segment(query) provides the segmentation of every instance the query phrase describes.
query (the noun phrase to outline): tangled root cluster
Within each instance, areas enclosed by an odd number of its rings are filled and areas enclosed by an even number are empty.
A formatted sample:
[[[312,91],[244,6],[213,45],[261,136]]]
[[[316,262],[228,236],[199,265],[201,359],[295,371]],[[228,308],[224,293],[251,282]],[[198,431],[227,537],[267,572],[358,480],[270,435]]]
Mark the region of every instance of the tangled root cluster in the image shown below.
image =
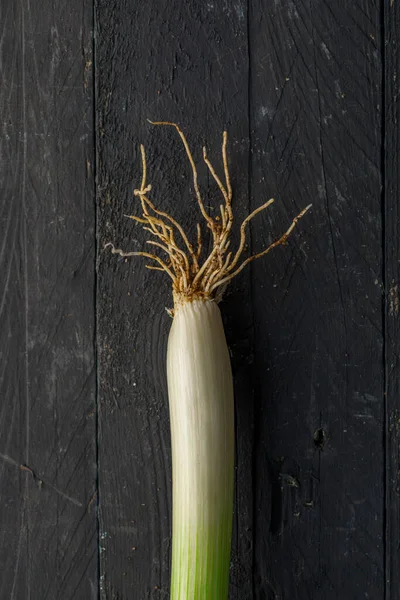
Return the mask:
[[[168,214],[157,209],[149,197],[152,188],[147,182],[146,156],[144,146],[141,144],[142,170],[142,180],[140,188],[133,191],[141,202],[142,216],[129,215],[130,218],[142,224],[144,229],[154,237],[146,243],[159,249],[167,256],[166,261],[157,254],[142,251],[136,252],[125,252],[110,245],[113,253],[126,257],[133,256],[143,256],[151,260],[153,264],[146,264],[147,268],[166,272],[172,280],[173,292],[175,305],[185,301],[202,298],[220,300],[227,284],[250,262],[265,255],[277,246],[284,244],[300,218],[307,212],[311,204],[301,211],[284,234],[262,251],[243,259],[242,255],[246,245],[246,232],[248,223],[259,213],[275,202],[272,198],[256,209],[244,219],[240,227],[240,241],[236,252],[230,251],[230,235],[234,220],[232,208],[232,193],[227,158],[227,132],[223,132],[222,153],[224,172],[224,182],[217,174],[207,155],[206,147],[203,147],[203,159],[221,192],[223,199],[218,216],[213,217],[206,211],[199,187],[197,171],[186,137],[177,124],[168,122],[154,122],[153,125],[165,125],[175,127],[182,141],[192,169],[193,182],[197,203],[213,242],[211,251],[206,256],[202,256],[202,226],[197,223],[197,241],[194,246],[179,223]]]

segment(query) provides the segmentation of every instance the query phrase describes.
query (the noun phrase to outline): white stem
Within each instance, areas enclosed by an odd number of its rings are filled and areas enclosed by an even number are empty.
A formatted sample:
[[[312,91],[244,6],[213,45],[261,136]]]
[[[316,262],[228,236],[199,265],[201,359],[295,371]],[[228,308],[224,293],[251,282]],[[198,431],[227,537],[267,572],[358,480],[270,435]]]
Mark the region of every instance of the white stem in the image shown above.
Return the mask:
[[[234,466],[234,418],[233,387],[230,360],[220,312],[216,303],[208,300],[197,300],[177,306],[168,342],[167,368],[171,426],[173,470],[173,526],[171,600],[226,600],[228,593],[228,584],[232,526]]]

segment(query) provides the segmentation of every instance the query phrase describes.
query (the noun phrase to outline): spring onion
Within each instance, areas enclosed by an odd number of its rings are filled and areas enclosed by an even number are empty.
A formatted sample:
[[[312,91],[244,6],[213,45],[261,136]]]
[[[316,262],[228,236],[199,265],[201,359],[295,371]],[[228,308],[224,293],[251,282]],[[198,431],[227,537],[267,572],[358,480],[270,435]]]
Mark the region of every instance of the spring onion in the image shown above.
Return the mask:
[[[140,200],[142,215],[128,217],[142,224],[153,237],[148,243],[158,250],[158,254],[147,252],[125,252],[110,245],[113,253],[123,256],[144,256],[152,262],[146,267],[166,272],[171,279],[174,307],[170,312],[173,319],[168,341],[167,370],[172,449],[173,485],[171,600],[227,600],[228,590],[232,526],[234,476],[234,405],[232,377],[229,354],[218,304],[228,284],[247,264],[285,242],[298,221],[310,207],[305,208],[293,221],[287,231],[267,248],[252,256],[242,259],[246,244],[246,230],[251,219],[275,201],[270,199],[247,216],[241,224],[239,245],[235,252],[230,249],[230,236],[233,223],[232,194],[227,157],[227,132],[223,133],[222,154],[224,177],[220,179],[203,148],[203,158],[223,197],[218,216],[212,216],[206,209],[200,190],[195,163],[184,134],[175,123],[158,122],[154,125],[168,125],[174,127],[182,140],[191,168],[194,190],[199,210],[212,237],[212,247],[208,255],[204,253],[202,227],[197,223],[197,239],[194,245],[181,226],[173,217],[157,208],[150,199],[151,185],[147,184],[146,154],[143,145],[141,151],[143,172],[141,186],[133,192]]]

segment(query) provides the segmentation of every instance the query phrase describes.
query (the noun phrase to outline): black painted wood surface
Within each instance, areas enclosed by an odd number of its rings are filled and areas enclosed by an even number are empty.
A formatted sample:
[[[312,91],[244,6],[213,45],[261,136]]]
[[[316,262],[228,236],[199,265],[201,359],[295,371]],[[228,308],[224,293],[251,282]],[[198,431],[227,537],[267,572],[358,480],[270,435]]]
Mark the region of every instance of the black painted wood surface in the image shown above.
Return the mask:
[[[384,133],[382,153],[383,189],[383,225],[384,229],[383,246],[385,260],[384,277],[384,328],[385,350],[384,358],[385,398],[385,425],[383,437],[385,445],[385,484],[384,489],[385,511],[385,587],[386,598],[397,598],[400,594],[398,581],[400,570],[400,391],[400,331],[399,327],[400,289],[400,235],[399,184],[400,124],[398,99],[399,95],[400,49],[399,39],[400,21],[400,6],[391,1],[384,12],[384,21],[383,26],[385,47],[384,62],[384,108],[383,117]]]
[[[271,242],[308,202],[314,205],[286,244],[252,266],[229,287],[221,307],[232,357],[236,397],[237,465],[230,598],[244,600],[399,600],[400,503],[399,462],[400,411],[399,394],[399,138],[398,105],[400,12],[397,0],[346,0],[199,2],[71,1],[34,3],[5,0],[0,4],[1,240],[0,567],[0,600],[168,599],[170,550],[171,466],[165,363],[171,297],[167,278],[146,270],[141,259],[118,259],[103,247],[109,241],[129,251],[144,248],[145,233],[123,214],[134,214],[138,204],[132,193],[141,180],[139,143],[145,143],[154,202],[174,215],[193,233],[196,214],[189,168],[176,131],[151,126],[146,119],[174,119],[184,128],[199,166],[200,181],[213,207],[219,198],[201,162],[201,146],[205,143],[219,169],[222,129],[227,128],[237,222],[272,195],[276,204],[253,221],[248,252],[255,252]]]
[[[95,318],[94,274],[95,256],[95,218],[93,172],[92,16],[90,3],[74,0],[66,7],[64,2],[44,2],[40,4],[6,1],[1,3],[1,83],[0,100],[1,124],[1,304],[0,511],[0,599],[96,599],[98,586],[97,562],[96,489]]]

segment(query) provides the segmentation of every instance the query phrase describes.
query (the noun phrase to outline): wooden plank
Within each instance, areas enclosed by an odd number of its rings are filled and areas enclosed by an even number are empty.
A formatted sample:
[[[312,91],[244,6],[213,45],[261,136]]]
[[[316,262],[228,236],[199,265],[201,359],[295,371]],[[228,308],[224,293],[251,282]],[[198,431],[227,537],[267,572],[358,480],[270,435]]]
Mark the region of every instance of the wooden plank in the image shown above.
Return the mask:
[[[57,0],[34,3],[5,0],[1,5],[1,68],[0,109],[2,122],[0,174],[1,198],[1,271],[2,291],[0,309],[1,324],[0,493],[0,598],[15,600],[97,598],[97,550],[94,494],[96,481],[94,335],[94,235],[92,105],[91,2],[74,0],[66,4]]]
[[[199,165],[199,176],[203,190],[209,183],[201,158],[201,145],[207,140],[210,155],[221,169],[220,152],[222,128],[227,126],[230,136],[230,157],[238,218],[246,214],[248,206],[247,33],[246,4],[243,0],[234,4],[162,2],[155,4],[122,3],[99,0],[97,4],[97,48],[99,245],[100,249],[99,288],[100,430],[100,512],[102,547],[101,578],[102,598],[167,598],[169,585],[171,486],[171,466],[165,364],[166,344],[170,320],[163,307],[172,305],[169,283],[161,274],[146,271],[141,259],[120,261],[102,248],[109,241],[126,250],[136,250],[144,247],[145,233],[121,215],[137,212],[137,202],[131,195],[141,180],[139,143],[143,142],[147,148],[149,181],[153,184],[152,197],[157,205],[170,212],[193,234],[196,214],[188,164],[176,133],[170,129],[151,128],[145,119],[177,120],[186,133]],[[248,599],[252,597],[252,548],[251,544],[252,504],[251,468],[252,464],[252,401],[249,377],[252,332],[250,307],[241,296],[248,293],[248,274],[227,295],[222,307],[233,358],[237,402],[238,456],[236,534],[232,558],[231,598]],[[212,189],[210,205],[218,199],[218,194]]]
[[[399,469],[400,459],[400,380],[399,376],[400,358],[399,295],[400,287],[400,180],[399,157],[400,148],[399,111],[400,25],[400,8],[397,2],[389,1],[383,3],[384,13],[385,85],[384,125],[385,129],[384,142],[384,223],[385,245],[385,312],[386,404],[386,462],[387,468],[386,491],[386,556],[386,567],[385,578],[387,599],[396,600],[400,599],[400,473]]]
[[[252,1],[250,23],[252,159],[250,178],[253,208],[269,194],[278,200],[269,214],[261,218],[264,228],[254,235],[254,246],[259,249],[271,241],[307,203],[313,202],[312,212],[299,224],[286,249],[280,249],[254,266],[255,346],[257,374],[257,449],[255,513],[255,597],[291,600],[384,598],[383,554],[384,433],[383,380],[381,169],[381,70],[379,5],[361,0],[334,2]]]

